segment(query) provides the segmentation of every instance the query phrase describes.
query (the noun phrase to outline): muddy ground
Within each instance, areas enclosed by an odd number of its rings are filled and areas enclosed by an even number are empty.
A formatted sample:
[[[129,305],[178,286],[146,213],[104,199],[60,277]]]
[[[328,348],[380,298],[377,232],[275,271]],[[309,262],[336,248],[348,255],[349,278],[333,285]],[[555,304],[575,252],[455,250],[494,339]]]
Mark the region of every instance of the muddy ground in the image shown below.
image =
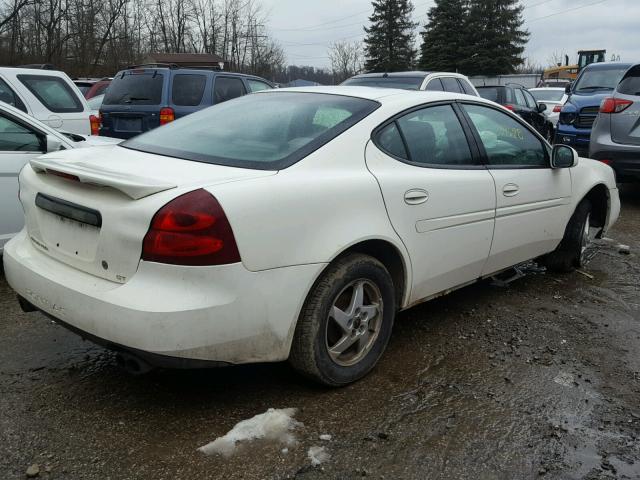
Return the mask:
[[[640,186],[624,189],[622,218],[609,235],[616,242],[602,242],[586,271],[563,276],[532,273],[504,288],[483,282],[400,314],[389,349],[373,373],[355,385],[336,390],[321,389],[301,379],[284,364],[242,367],[203,371],[165,371],[134,378],[118,369],[112,354],[83,341],[38,314],[22,314],[4,278],[0,275],[0,479],[23,479],[30,464],[39,465],[39,478],[74,479],[286,479],[345,479],[363,477],[394,479],[563,479],[640,478]],[[203,456],[196,449],[228,431],[238,422],[271,408],[297,407],[297,419],[305,425],[297,431],[299,444],[283,454],[281,445],[255,442],[229,458]],[[313,445],[325,446],[332,458],[317,467],[311,467],[306,451]],[[617,243],[631,245],[630,256],[618,253]],[[320,434],[331,434],[331,441],[319,440]]]

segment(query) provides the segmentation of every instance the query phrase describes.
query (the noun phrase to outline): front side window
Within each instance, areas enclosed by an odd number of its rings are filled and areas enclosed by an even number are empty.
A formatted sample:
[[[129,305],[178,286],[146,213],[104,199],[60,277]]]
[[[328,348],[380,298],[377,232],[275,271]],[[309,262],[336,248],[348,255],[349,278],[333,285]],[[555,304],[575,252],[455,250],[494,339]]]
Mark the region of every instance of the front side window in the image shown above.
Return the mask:
[[[4,115],[0,115],[0,152],[41,152],[43,149],[41,138],[37,133],[25,127]]]
[[[9,86],[4,80],[0,79],[0,101],[1,101],[17,108],[25,112],[27,112],[26,108],[24,104],[21,100]]]
[[[218,77],[215,79],[214,90],[214,94],[215,104],[220,103],[245,95],[246,91],[242,80],[238,78],[228,77]]]
[[[196,106],[200,104],[203,96],[206,83],[206,75],[190,74],[178,74],[173,77],[172,94],[172,101],[174,105],[181,106]]]
[[[268,90],[273,88],[268,84],[264,82],[252,79],[248,79],[247,82],[251,93],[263,90]]]
[[[466,104],[464,107],[478,133],[487,156],[488,165],[499,166],[528,167],[548,167],[547,157],[548,153],[541,140],[534,135],[525,127],[507,114],[491,108],[483,106]]]
[[[462,93],[462,92],[458,83],[456,79],[451,77],[442,77],[441,80],[443,84],[444,88],[445,91],[457,93]]]
[[[463,129],[451,105],[442,105],[422,109],[412,112],[396,120],[396,124],[405,140],[408,160],[415,164],[430,166],[456,166],[473,165],[474,163]],[[378,143],[382,148],[402,158],[402,150],[397,142],[395,133],[387,127],[379,133]]]
[[[41,103],[49,110],[56,113],[63,113],[82,112],[84,108],[76,94],[62,78],[42,75],[18,75],[18,78]]]
[[[164,75],[156,71],[138,70],[131,70],[118,74],[111,82],[106,92],[103,102],[104,105],[159,105],[162,100],[162,95],[164,83]]]
[[[127,148],[189,160],[222,165],[269,170],[277,170],[289,166],[324,145],[378,108],[379,104],[371,100],[328,94],[273,91],[246,96],[215,105],[143,134],[122,144]]]

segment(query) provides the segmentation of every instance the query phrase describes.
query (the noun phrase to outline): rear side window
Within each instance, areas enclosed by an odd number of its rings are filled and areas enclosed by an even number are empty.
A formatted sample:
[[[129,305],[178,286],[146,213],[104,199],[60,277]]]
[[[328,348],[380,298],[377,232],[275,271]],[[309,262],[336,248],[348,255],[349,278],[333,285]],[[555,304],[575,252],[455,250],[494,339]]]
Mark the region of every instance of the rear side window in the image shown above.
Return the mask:
[[[58,113],[64,113],[81,112],[84,110],[83,105],[72,88],[62,78],[43,75],[18,75],[18,78],[27,88],[48,110]]]
[[[499,89],[497,88],[488,87],[486,88],[479,88],[478,91],[481,97],[485,99],[499,103]]]
[[[164,82],[164,75],[153,71],[140,73],[133,71],[127,71],[116,76],[110,84],[106,92],[103,102],[104,105],[160,105],[162,98],[162,94]]]
[[[250,92],[256,92],[258,91],[272,89],[272,87],[268,84],[264,82],[256,80],[250,79],[247,81],[249,88]]]
[[[432,165],[448,165],[452,166],[471,165],[475,163],[473,159],[462,127],[451,105],[442,105],[417,110],[398,119],[397,124],[406,142],[410,161],[417,164]]]
[[[7,83],[0,78],[0,101],[4,102],[17,108],[27,113],[26,107],[19,97],[15,93],[7,84]]]
[[[627,74],[617,87],[617,91],[623,95],[640,96],[640,67],[633,67]]]
[[[395,122],[393,122],[382,129],[378,135],[377,142],[380,147],[386,152],[403,159],[408,160],[408,158],[404,144],[404,143]]]
[[[242,80],[238,78],[228,77],[218,77],[215,79],[214,90],[214,97],[215,103],[220,103],[245,95],[246,91]]]
[[[444,88],[445,91],[450,92],[458,93],[462,93],[462,92],[458,83],[456,79],[451,77],[443,77],[445,78],[441,78]]]
[[[476,95],[473,89],[470,84],[465,80],[461,79],[457,79],[464,93],[471,95]]]
[[[23,152],[38,152],[43,151],[40,137],[33,131],[27,128],[7,117],[0,115],[0,151]]]
[[[206,75],[188,74],[180,74],[173,77],[172,96],[172,104],[180,106],[196,106],[201,103],[206,83]]]
[[[521,106],[525,106],[527,105],[523,94],[521,90],[519,89],[515,89],[514,93],[515,91],[516,104]]]

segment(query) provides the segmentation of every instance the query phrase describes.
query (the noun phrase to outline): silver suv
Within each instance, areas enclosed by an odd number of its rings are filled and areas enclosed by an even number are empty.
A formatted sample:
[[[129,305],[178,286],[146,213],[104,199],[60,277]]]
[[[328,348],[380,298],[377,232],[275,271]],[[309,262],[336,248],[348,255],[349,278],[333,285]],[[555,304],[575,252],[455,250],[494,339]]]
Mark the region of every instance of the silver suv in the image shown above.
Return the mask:
[[[598,116],[593,126],[590,142],[589,157],[609,164],[616,172],[618,182],[633,181],[640,181],[640,64],[636,64],[627,71],[611,96],[604,99],[601,104]]]

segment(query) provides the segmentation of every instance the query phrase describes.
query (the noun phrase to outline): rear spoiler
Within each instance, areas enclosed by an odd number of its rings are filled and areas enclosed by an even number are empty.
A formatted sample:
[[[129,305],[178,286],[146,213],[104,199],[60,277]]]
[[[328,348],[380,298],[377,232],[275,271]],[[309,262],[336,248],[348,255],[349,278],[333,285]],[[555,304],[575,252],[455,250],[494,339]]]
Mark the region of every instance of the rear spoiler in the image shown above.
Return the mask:
[[[87,184],[103,187],[109,187],[120,191],[135,200],[157,193],[175,188],[178,185],[147,177],[140,177],[108,169],[94,165],[89,165],[83,162],[58,161],[51,158],[39,158],[30,160],[30,166],[38,174],[50,174]]]

